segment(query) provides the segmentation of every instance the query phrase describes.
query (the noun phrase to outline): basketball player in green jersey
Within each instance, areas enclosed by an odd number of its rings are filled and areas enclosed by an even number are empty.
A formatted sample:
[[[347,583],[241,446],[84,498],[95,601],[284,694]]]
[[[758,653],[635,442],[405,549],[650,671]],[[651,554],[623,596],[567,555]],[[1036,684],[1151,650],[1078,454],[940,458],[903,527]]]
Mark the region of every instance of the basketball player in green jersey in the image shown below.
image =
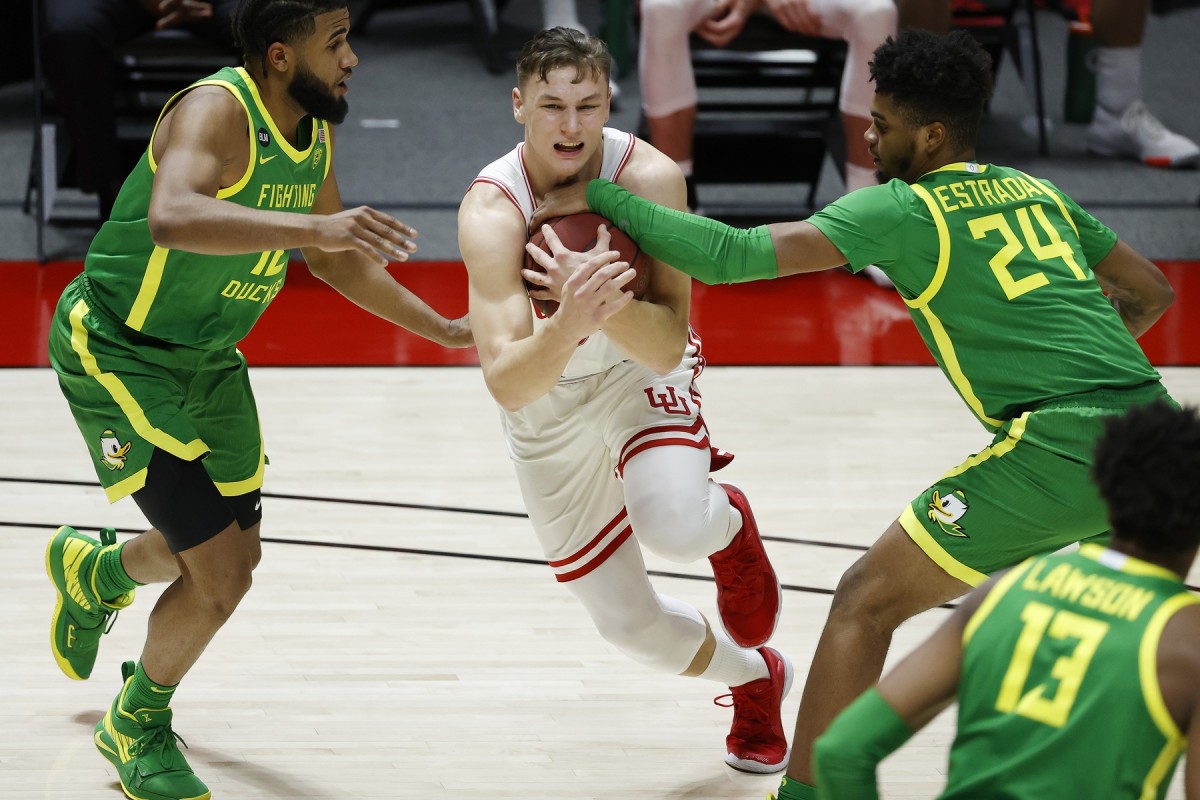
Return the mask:
[[[290,248],[301,248],[309,268],[347,298],[379,316],[447,346],[469,346],[472,337],[465,319],[448,321],[392,279],[384,265],[415,250],[413,228],[368,207],[343,211],[333,168],[334,129],[347,113],[346,82],[358,61],[347,40],[350,19],[343,0],[241,0],[233,22],[246,59],[244,68],[226,68],[172,98],[156,125],[149,147],[119,193],[113,212],[91,244],[82,274],[64,290],[48,342],[51,360],[110,502],[131,494],[154,528],[118,546],[110,529],[98,541],[62,527],[47,546],[46,567],[59,596],[51,631],[53,655],[69,678],[88,678],[108,616],[131,603],[136,585],[171,581],[150,615],[147,639],[138,664],[127,663],[124,686],[95,731],[95,745],[116,766],[125,794],[144,800],[210,797],[175,745],[169,703],[177,685],[247,592],[260,554],[261,488],[266,457],[244,359],[236,347],[283,285]]]
[[[893,280],[929,350],[960,396],[995,439],[922,492],[840,580],[808,674],[781,799],[812,798],[811,743],[840,711],[879,678],[893,632],[905,619],[965,593],[998,569],[1108,531],[1103,507],[1086,473],[1103,416],[1167,395],[1135,340],[1166,310],[1174,294],[1160,271],[1050,183],[1011,168],[976,162],[975,140],[992,85],[990,58],[969,35],[908,31],[878,47],[871,68],[876,87],[866,144],[885,183],[847,194],[807,220],[742,230],[655,205],[603,180],[566,188],[542,205],[532,222],[587,207],[617,222],[647,253],[708,283],[748,281],[849,265],[855,272],[875,263]],[[564,269],[533,253],[548,273],[523,272],[529,282],[558,286]]]
[[[1086,543],[1076,552],[1031,558],[972,593],[928,640],[844,711],[815,743],[814,762],[820,798],[859,800],[877,797],[876,765],[955,699],[958,703],[958,731],[950,753],[949,776],[942,800],[973,798],[1164,798],[1179,756],[1187,749],[1189,764],[1200,758],[1200,600],[1183,585],[1200,543],[1200,421],[1195,410],[1158,402],[1109,419],[1095,455],[1093,474],[1109,511],[1113,534],[1108,548]],[[1189,800],[1200,798],[1200,772],[1190,766],[1185,781]]]

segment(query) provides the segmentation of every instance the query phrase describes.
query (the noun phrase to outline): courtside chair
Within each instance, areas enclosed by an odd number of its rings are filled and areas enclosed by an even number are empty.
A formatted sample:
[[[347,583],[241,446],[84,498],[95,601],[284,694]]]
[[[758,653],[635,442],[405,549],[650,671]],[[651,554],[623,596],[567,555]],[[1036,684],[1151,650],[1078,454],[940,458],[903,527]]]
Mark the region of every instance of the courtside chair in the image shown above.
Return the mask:
[[[690,50],[699,96],[694,137],[694,178],[701,206],[709,216],[769,221],[807,216],[812,211],[831,130],[840,131],[838,104],[846,47],[842,40],[808,37],[789,32],[766,15],[754,15],[741,34],[730,46],[717,49],[693,34]],[[763,203],[751,200],[714,204],[704,197],[704,187],[715,184],[796,185],[798,201]]]
[[[994,74],[999,68],[1004,51],[1008,51],[1033,102],[1036,119],[1039,156],[1049,155],[1040,48],[1038,44],[1037,11],[1035,0],[951,0],[951,27],[969,32],[992,57]]]

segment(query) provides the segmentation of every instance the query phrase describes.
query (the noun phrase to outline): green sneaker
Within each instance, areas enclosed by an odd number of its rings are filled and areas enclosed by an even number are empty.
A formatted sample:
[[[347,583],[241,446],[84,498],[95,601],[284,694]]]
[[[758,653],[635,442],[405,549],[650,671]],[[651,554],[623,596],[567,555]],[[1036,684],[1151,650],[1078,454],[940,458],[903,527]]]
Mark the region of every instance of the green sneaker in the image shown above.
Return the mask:
[[[101,721],[95,726],[94,741],[99,752],[116,767],[123,792],[134,800],[209,800],[211,794],[207,786],[197,778],[178,748],[177,741],[183,741],[171,728],[172,712],[170,708],[152,709],[142,708],[132,713],[122,709],[122,701],[129,688],[135,668],[134,662],[128,660],[122,667],[124,686]]]
[[[53,655],[64,674],[75,680],[85,680],[90,676],[97,657],[99,639],[110,627],[109,620],[117,611],[131,605],[135,592],[130,591],[109,602],[100,601],[94,585],[96,567],[101,549],[116,546],[115,529],[108,528],[100,531],[101,540],[97,541],[67,526],[58,529],[48,544],[46,552],[46,571],[58,594],[51,627],[51,643]]]

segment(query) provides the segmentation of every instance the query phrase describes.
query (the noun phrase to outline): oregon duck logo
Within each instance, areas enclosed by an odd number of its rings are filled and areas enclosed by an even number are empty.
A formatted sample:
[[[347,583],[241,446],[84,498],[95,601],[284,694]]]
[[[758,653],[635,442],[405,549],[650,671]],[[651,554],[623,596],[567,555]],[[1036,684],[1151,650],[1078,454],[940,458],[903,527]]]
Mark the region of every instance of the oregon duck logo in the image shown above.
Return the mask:
[[[960,490],[955,490],[943,497],[938,490],[934,489],[929,507],[928,516],[930,520],[936,523],[946,535],[965,538],[969,536],[958,523],[968,510],[969,506],[965,494]]]
[[[112,430],[104,430],[100,440],[102,451],[103,464],[111,470],[121,470],[125,468],[127,455],[133,442],[127,442],[122,445]]]

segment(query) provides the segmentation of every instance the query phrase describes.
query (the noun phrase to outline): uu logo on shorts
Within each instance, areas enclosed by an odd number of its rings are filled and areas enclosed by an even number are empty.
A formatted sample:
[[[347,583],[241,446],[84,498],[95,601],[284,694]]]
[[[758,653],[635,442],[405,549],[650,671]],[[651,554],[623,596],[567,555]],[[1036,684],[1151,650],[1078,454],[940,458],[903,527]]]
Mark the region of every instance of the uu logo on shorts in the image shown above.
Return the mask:
[[[121,470],[125,468],[127,455],[133,442],[127,442],[122,445],[112,430],[104,430],[101,435],[102,460],[105,466],[112,470]]]
[[[954,490],[945,496],[941,496],[940,491],[935,489],[929,506],[928,517],[939,526],[944,533],[951,536],[963,538],[970,537],[957,522],[965,515],[969,508],[965,494],[960,490]]]
[[[653,387],[646,387],[644,391],[652,408],[659,409],[668,414],[679,415],[691,415],[691,410],[687,398],[676,392],[674,387],[669,385],[661,388]]]

